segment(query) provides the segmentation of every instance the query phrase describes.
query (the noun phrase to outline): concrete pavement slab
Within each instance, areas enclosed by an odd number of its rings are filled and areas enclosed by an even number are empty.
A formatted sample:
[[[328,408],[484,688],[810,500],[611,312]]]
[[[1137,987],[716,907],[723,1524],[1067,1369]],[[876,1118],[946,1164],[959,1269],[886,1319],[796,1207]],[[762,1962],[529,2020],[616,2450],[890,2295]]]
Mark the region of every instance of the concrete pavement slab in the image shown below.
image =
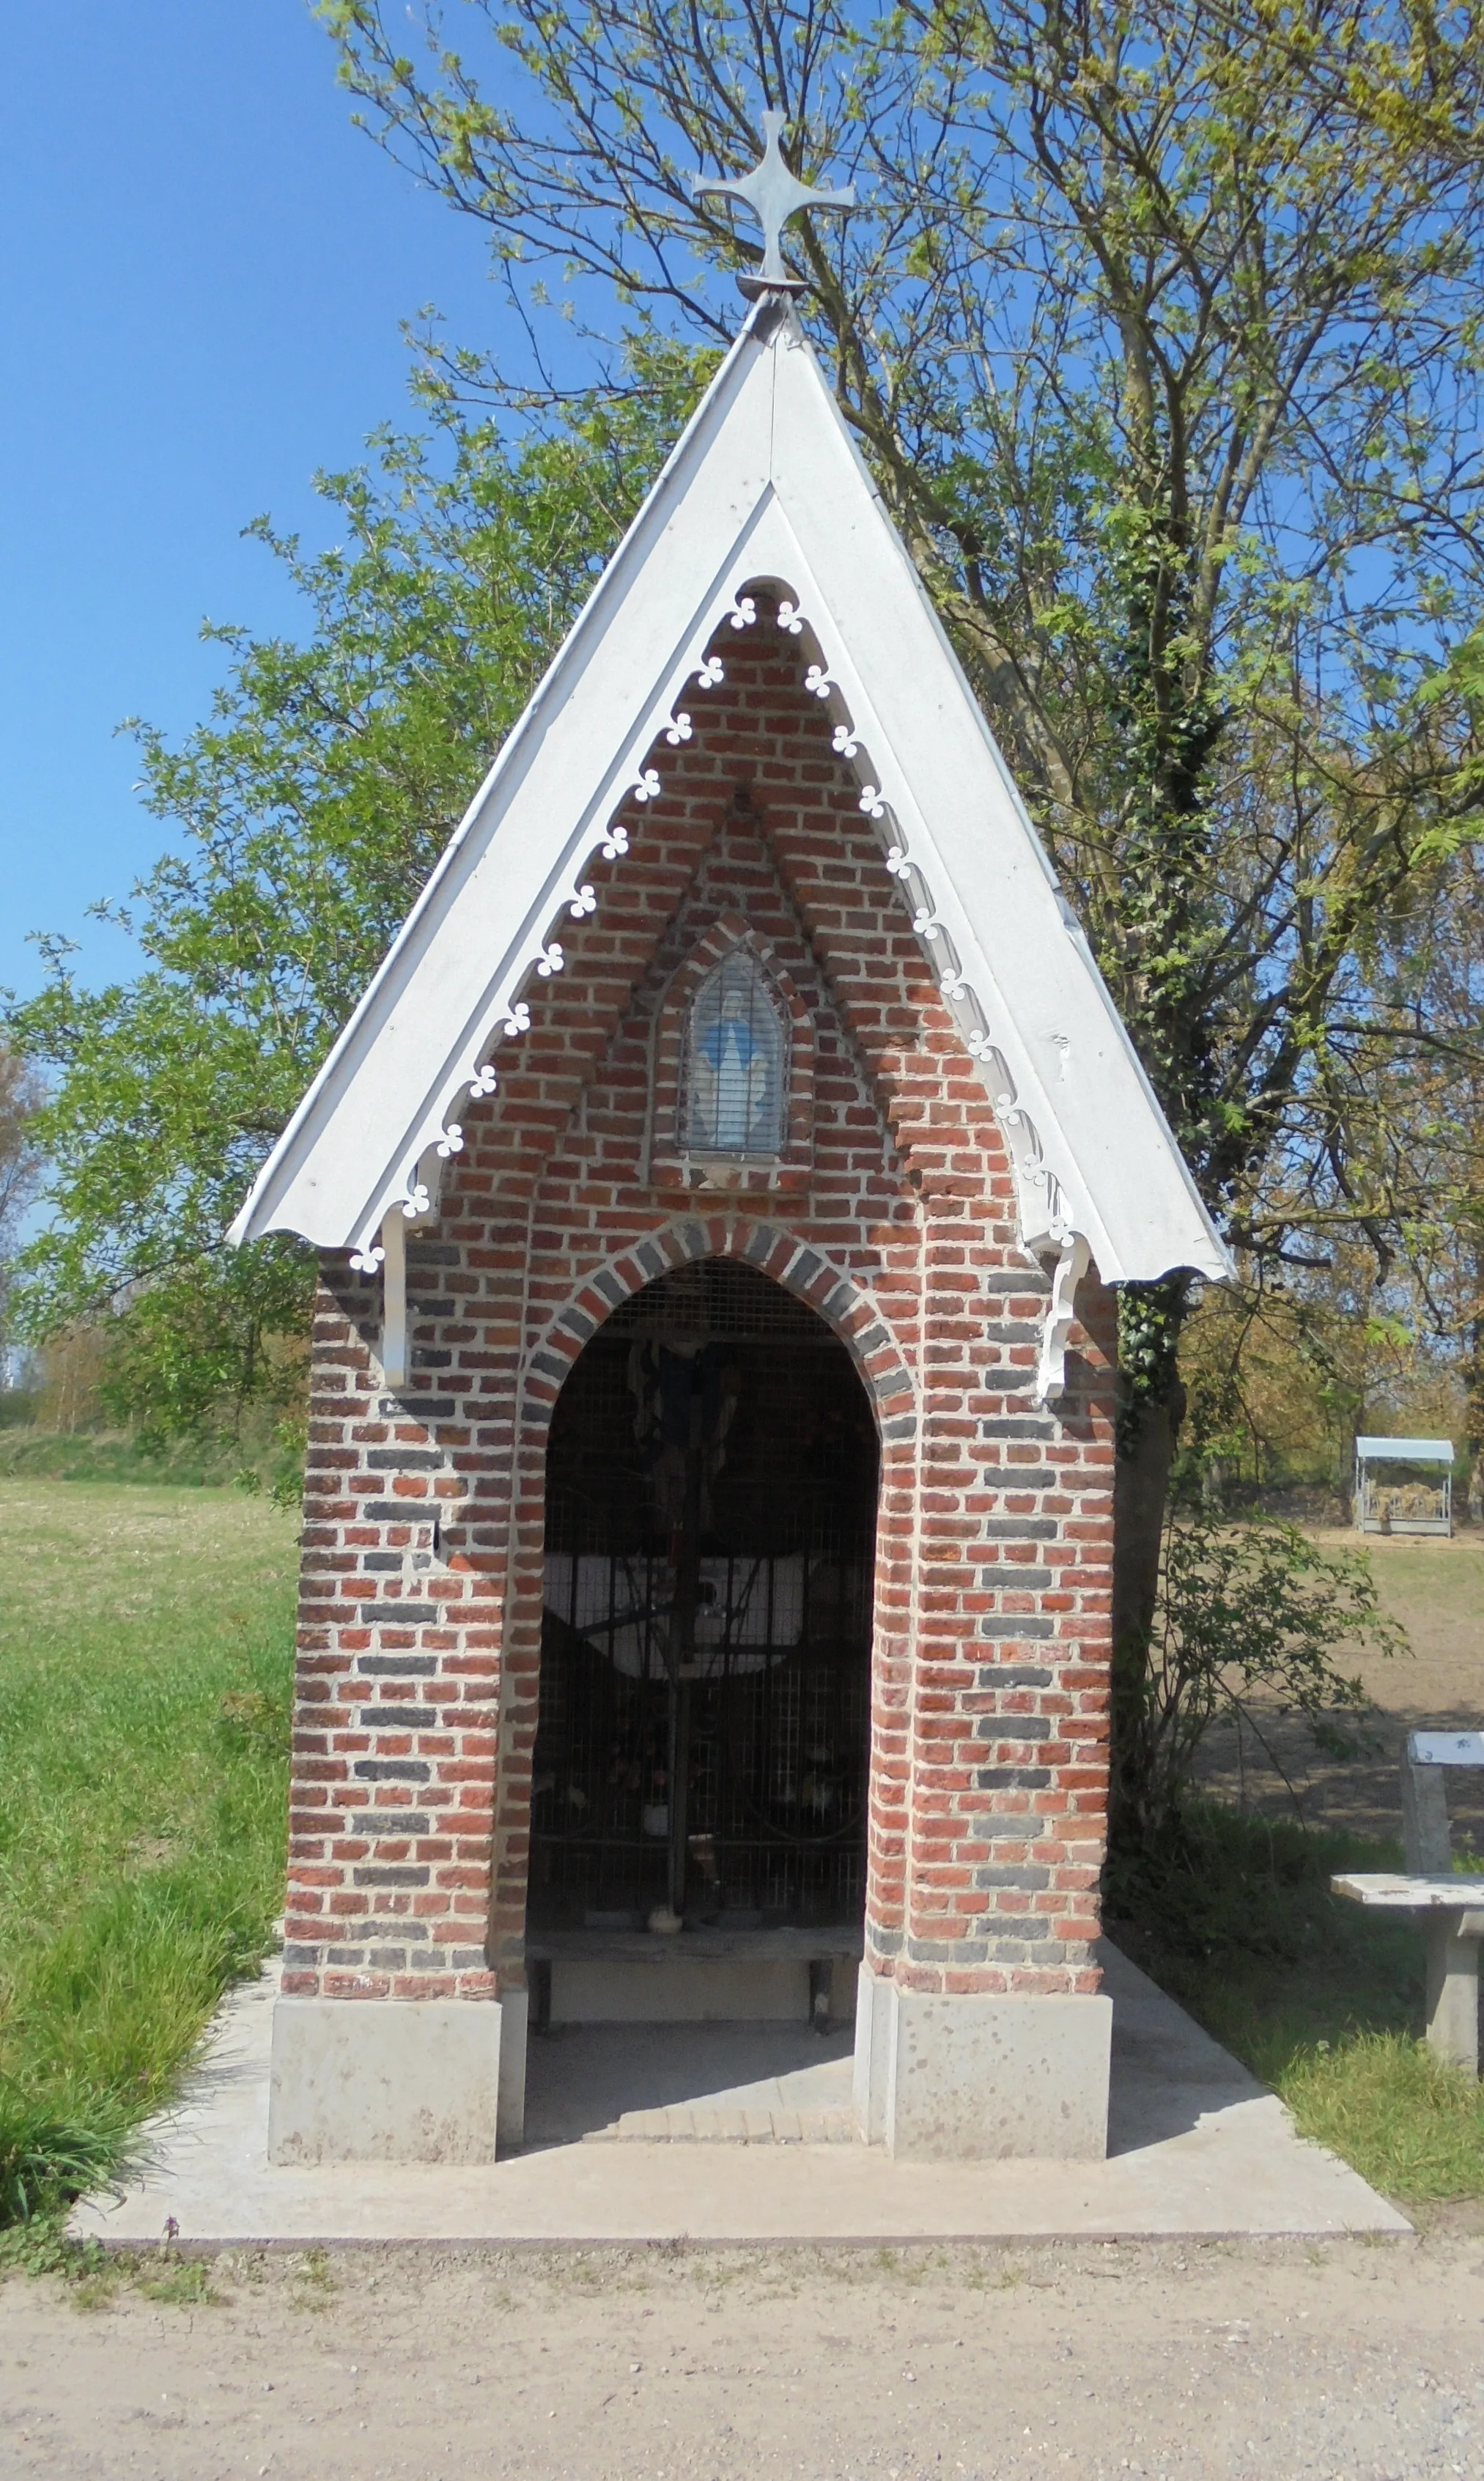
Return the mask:
[[[1407,2220],[1335,2155],[1299,2138],[1284,2106],[1113,1947],[1101,1951],[1114,2012],[1110,2148],[1105,2162],[898,2163],[861,2142],[585,2141],[583,2102],[570,2091],[562,2112],[568,2133],[486,2166],[357,2164],[301,2170],[268,2164],[268,2053],[275,1975],[270,1972],[228,1998],[178,2106],[145,2129],[139,2173],[118,2192],[80,2203],[70,2228],[115,2246],[157,2242],[170,2219],[184,2247],[430,2242],[553,2245],[653,2242],[904,2244],[921,2241],[1408,2232]],[[661,2026],[655,2034],[658,2111],[768,2119],[780,2104],[796,2113],[805,2089],[833,2100],[833,2060],[801,2050],[794,2028],[782,2027],[770,2069],[754,2028],[726,2085],[716,2082],[725,2045],[694,2047],[694,2028]],[[589,2053],[596,2081],[586,2115],[617,2098],[613,2123],[641,2104],[631,2048],[604,2066],[601,2043]],[[692,2042],[690,2070],[665,2079],[662,2046],[673,2033]]]

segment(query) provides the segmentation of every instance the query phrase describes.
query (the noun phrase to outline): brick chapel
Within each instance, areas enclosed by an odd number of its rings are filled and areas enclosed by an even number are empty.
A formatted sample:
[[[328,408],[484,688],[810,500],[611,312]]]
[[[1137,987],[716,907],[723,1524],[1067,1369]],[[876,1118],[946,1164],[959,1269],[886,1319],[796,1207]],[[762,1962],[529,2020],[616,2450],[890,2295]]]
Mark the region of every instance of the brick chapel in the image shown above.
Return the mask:
[[[596,2023],[855,2024],[852,2133],[903,2158],[1101,2155],[1106,2145],[1110,2012],[1094,1957],[1106,1821],[1116,1284],[1227,1262],[974,697],[785,297],[767,290],[253,1191],[234,1237],[291,1230],[319,1247],[284,1965],[274,2022],[271,2149],[276,2160],[481,2160],[520,2143],[547,2027]]]

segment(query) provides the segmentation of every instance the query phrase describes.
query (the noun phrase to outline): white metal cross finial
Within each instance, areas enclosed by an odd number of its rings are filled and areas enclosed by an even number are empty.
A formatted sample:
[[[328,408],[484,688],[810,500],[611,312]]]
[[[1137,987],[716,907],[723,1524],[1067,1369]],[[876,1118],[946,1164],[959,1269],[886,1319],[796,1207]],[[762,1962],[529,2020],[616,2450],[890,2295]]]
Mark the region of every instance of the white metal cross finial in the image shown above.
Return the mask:
[[[779,141],[787,119],[783,113],[769,110],[763,115],[766,147],[762,162],[741,179],[714,179],[691,175],[691,194],[735,196],[750,207],[763,226],[765,246],[763,264],[757,274],[738,278],[741,289],[751,297],[769,291],[795,292],[802,288],[787,274],[780,251],[783,225],[801,209],[824,208],[844,212],[857,205],[853,185],[835,191],[813,190],[795,177],[782,158]]]

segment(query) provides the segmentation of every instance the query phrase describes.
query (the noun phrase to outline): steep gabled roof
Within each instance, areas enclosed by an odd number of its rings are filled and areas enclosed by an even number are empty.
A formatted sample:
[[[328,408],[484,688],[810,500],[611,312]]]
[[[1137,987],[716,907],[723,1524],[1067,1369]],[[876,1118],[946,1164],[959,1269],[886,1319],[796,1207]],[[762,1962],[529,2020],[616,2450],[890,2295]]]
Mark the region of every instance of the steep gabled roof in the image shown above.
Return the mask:
[[[285,1228],[324,1246],[367,1249],[395,1207],[415,1214],[434,1182],[440,1143],[471,1090],[490,1090],[502,1042],[519,1039],[524,1010],[562,1005],[560,927],[621,805],[645,795],[644,763],[681,706],[705,694],[704,652],[720,625],[755,626],[748,588],[768,586],[813,673],[928,957],[994,1098],[1015,1160],[1025,1245],[1067,1249],[1080,1236],[1106,1281],[1151,1279],[1181,1266],[1220,1277],[1230,1265],[956,658],[795,321],[766,300],[748,321],[637,519],[499,757],[369,988],[262,1171],[230,1237],[239,1241]]]

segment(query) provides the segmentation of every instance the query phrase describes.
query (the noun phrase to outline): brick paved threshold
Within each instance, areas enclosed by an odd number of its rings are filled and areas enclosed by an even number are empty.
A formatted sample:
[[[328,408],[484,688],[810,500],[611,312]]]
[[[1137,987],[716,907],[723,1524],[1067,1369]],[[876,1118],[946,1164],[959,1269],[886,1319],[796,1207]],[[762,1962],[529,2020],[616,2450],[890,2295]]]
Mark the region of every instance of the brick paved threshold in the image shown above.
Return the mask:
[[[1407,2233],[1407,2220],[1331,2153],[1299,2139],[1283,2105],[1118,1952],[1100,1950],[1115,2010],[1109,2156],[1103,2162],[899,2163],[848,2133],[848,2037],[820,2040],[803,2027],[590,2027],[549,2046],[560,2071],[548,2076],[540,2043],[533,2043],[531,2144],[490,2166],[347,2165],[316,2170],[271,2167],[265,2155],[273,1972],[229,1997],[179,2105],[146,2129],[138,2175],[118,2192],[80,2203],[71,2229],[121,2247],[158,2240],[172,2219],[182,2247],[351,2245],[389,2242],[554,2246],[657,2242],[896,2245],[1001,2239]],[[638,2107],[635,2081],[643,2073],[655,2101]]]

